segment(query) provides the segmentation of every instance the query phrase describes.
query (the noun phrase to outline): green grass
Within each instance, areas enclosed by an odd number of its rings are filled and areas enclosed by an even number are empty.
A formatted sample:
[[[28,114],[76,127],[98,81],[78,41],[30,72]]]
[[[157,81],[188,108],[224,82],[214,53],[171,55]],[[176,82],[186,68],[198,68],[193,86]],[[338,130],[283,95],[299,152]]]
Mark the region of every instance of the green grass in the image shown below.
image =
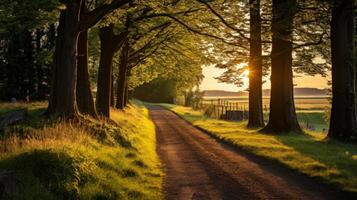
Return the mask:
[[[311,129],[312,126],[314,130],[314,132],[323,132],[324,130],[327,131],[328,127],[328,125],[325,120],[325,113],[320,111],[310,110],[307,113],[306,109],[305,111],[298,111],[297,114],[298,120],[300,124],[301,127],[306,129],[308,125]],[[269,113],[264,113],[264,119],[266,119],[266,121],[269,117]]]
[[[88,118],[84,119],[81,125],[77,123],[45,123],[49,121],[39,116],[45,107],[45,103],[31,104],[19,104],[15,106],[10,104],[0,104],[0,114],[22,107],[28,107],[30,117],[37,120],[27,120],[14,128],[7,128],[2,134],[0,142],[0,183],[10,189],[6,191],[4,199],[49,200],[54,199],[104,199],[108,200],[115,199],[150,199],[155,200],[163,198],[162,187],[163,173],[161,164],[156,151],[155,127],[148,117],[148,111],[140,102],[136,102],[124,111],[111,110],[112,119],[117,125],[107,123]],[[40,127],[38,121],[44,122]]]
[[[301,126],[303,127],[307,127],[307,125],[311,126],[312,125],[314,127],[315,131],[320,132],[328,129],[328,125],[325,120],[324,118],[325,114],[324,112],[315,112],[311,111],[313,112],[299,112],[297,113],[298,121],[299,121]]]
[[[256,129],[254,130],[246,128],[246,122],[230,122],[208,118],[204,117],[200,111],[195,111],[188,107],[176,106],[165,104],[161,104],[168,108],[196,126],[201,128],[212,134],[213,136],[250,153],[260,156],[278,163],[284,166],[331,184],[335,184],[342,189],[354,192],[357,192],[357,146],[352,144],[347,144],[325,139],[325,134],[314,132],[306,132],[306,134],[295,134],[293,133],[281,135],[271,135],[258,133]],[[320,120],[319,116],[312,115],[311,118],[318,118],[314,120]]]

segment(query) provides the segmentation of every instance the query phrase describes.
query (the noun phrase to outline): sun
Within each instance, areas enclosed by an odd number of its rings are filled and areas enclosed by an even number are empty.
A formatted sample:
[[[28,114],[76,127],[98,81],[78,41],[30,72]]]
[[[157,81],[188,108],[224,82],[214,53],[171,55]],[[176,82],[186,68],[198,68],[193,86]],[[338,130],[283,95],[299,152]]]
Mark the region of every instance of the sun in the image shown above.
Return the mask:
[[[248,69],[244,70],[243,75],[243,76],[248,77],[249,75],[249,70]]]

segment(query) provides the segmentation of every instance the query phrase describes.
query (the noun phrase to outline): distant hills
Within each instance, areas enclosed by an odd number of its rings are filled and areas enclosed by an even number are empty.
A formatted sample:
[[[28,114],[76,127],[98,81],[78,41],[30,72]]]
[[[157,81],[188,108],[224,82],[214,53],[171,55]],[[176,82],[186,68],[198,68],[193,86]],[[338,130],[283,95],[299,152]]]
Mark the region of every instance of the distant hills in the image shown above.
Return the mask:
[[[236,92],[220,90],[205,90],[204,92],[204,96],[207,97],[231,97],[244,96],[248,96],[249,91],[240,91]],[[324,96],[328,95],[328,89],[308,88],[295,88],[294,91],[295,96]],[[264,89],[263,92],[263,96],[270,96],[270,89]]]

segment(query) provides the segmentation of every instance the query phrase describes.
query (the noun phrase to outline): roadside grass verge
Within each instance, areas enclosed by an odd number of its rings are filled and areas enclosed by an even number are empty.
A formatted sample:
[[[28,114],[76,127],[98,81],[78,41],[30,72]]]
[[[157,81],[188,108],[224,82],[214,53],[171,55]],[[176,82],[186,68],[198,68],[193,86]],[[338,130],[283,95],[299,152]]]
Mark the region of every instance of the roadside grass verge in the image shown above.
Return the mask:
[[[135,102],[123,111],[111,110],[112,119],[116,124],[96,120],[86,117],[81,123],[59,122],[53,122],[40,126],[34,125],[39,121],[46,122],[47,120],[41,117],[41,112],[45,109],[46,103],[9,105],[0,104],[0,114],[11,110],[25,107],[29,108],[29,116],[38,121],[26,120],[12,128],[7,128],[0,137],[0,185],[3,189],[0,199],[52,200],[69,199],[92,199],[96,200],[103,199],[109,200],[124,199],[133,200],[142,199],[155,200],[163,198],[162,187],[163,171],[156,151],[155,126],[149,119],[147,109],[139,102]]]
[[[297,134],[291,133],[283,135],[274,135],[258,133],[258,129],[246,129],[247,122],[232,122],[207,118],[203,116],[202,112],[193,110],[188,107],[179,106],[167,104],[160,104],[169,109],[194,125],[208,132],[213,136],[238,148],[281,164],[284,166],[320,180],[327,183],[335,185],[344,190],[352,192],[357,192],[357,146],[353,144],[349,144],[325,139],[325,134],[316,132],[307,132],[304,134]]]

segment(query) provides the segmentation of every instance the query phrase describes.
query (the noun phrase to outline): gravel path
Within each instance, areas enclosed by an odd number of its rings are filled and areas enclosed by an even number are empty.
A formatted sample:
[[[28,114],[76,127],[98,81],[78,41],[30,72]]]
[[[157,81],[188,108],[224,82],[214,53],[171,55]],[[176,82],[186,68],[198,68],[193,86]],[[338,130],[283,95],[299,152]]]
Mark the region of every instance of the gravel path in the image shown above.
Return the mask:
[[[158,147],[158,153],[165,167],[166,176],[164,180],[164,187],[167,200],[234,200],[245,199],[249,200],[268,199],[287,199],[291,200],[298,199],[306,200],[311,199],[357,199],[348,194],[336,190],[332,187],[319,183],[315,180],[309,178],[277,165],[254,156],[248,155],[216,140],[183,120],[173,113],[159,106],[148,106],[150,111],[150,115],[156,126]]]

